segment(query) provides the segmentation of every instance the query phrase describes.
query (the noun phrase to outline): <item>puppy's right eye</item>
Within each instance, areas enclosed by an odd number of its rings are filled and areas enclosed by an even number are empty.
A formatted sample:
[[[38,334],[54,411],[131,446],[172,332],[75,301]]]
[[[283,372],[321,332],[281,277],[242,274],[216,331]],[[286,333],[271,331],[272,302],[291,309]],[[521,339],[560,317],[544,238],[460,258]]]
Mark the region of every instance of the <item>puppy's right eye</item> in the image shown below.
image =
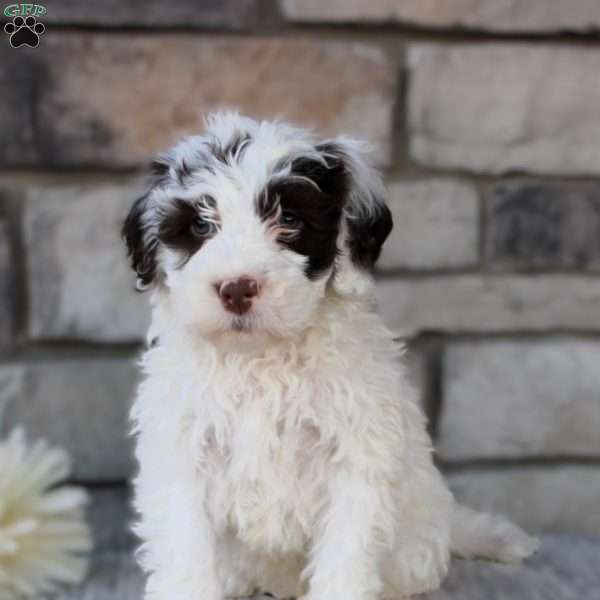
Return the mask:
[[[197,237],[203,238],[213,234],[215,231],[215,225],[211,222],[206,220],[199,216],[196,216],[192,221],[190,226],[190,230],[193,235]]]
[[[298,228],[302,225],[302,221],[299,216],[295,213],[289,210],[283,210],[280,219],[280,223],[285,227],[294,228]]]

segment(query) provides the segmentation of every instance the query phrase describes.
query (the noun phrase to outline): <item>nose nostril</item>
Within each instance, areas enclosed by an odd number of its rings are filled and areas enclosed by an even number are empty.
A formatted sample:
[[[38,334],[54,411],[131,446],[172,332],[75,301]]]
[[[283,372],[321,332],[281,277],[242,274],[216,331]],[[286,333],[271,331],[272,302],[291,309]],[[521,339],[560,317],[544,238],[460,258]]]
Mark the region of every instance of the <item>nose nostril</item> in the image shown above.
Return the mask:
[[[237,314],[242,314],[246,312],[251,308],[253,299],[259,294],[259,284],[255,279],[244,277],[238,279],[225,281],[215,285],[215,289],[220,297],[223,304],[226,309]]]
[[[256,296],[258,292],[258,286],[256,280],[251,280],[247,281],[239,282],[243,288],[244,296],[250,298]]]

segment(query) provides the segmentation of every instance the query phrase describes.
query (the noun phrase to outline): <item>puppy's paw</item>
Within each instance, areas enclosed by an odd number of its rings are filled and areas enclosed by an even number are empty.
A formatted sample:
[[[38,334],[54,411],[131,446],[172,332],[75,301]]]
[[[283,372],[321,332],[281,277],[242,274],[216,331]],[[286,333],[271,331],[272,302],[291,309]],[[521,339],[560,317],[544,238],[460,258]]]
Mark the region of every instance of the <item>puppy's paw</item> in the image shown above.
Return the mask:
[[[538,539],[529,535],[516,526],[509,522],[504,522],[502,526],[498,528],[494,535],[494,539],[490,541],[490,545],[495,547],[495,559],[501,563],[510,564],[517,564],[521,562],[526,558],[538,551],[540,547],[540,543]]]
[[[539,549],[539,541],[535,538],[530,536],[505,518],[500,516],[477,512],[473,510],[456,504],[453,514],[451,542],[451,550],[454,555],[464,558],[474,558],[509,564],[517,564]]]

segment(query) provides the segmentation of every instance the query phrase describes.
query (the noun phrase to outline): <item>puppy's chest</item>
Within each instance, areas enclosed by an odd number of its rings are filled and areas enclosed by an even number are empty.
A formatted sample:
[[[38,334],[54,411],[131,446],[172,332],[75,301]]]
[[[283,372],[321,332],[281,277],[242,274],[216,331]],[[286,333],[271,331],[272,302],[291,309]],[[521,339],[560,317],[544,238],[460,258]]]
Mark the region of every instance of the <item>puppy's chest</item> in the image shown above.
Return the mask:
[[[254,388],[251,393],[234,390],[219,418],[206,428],[202,456],[204,471],[208,479],[209,503],[214,520],[224,529],[234,529],[246,543],[259,548],[276,546],[280,550],[298,551],[306,541],[308,532],[321,511],[335,443],[331,439],[327,439],[320,427],[310,398],[298,397],[298,392],[283,385],[276,391],[260,393],[260,387]]]

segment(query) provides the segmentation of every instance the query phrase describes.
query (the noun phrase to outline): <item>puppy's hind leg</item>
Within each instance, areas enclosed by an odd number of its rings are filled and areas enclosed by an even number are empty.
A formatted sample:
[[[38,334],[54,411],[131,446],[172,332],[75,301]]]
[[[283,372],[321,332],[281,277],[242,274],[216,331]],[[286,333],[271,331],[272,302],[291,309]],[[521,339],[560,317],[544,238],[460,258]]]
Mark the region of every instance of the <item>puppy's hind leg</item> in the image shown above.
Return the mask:
[[[539,542],[503,517],[478,512],[455,503],[453,508],[451,522],[451,549],[453,554],[462,558],[476,558],[490,560],[508,564],[518,563],[539,549]]]

